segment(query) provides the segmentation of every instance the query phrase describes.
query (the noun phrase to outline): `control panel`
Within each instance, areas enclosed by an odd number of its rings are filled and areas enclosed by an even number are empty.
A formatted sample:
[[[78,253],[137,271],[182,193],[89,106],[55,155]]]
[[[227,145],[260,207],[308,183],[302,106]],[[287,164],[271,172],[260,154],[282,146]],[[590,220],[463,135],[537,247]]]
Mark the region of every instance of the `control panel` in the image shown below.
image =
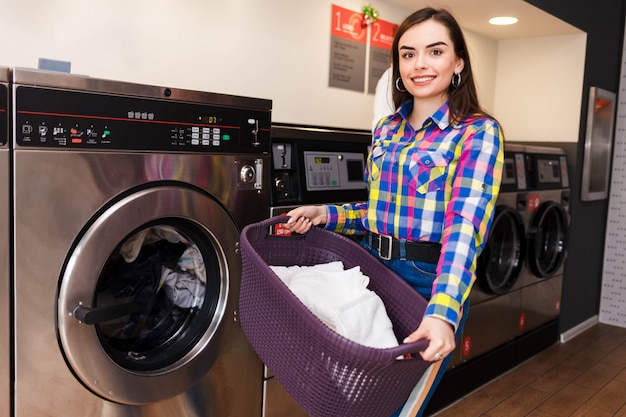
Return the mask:
[[[164,99],[155,99],[31,86],[17,86],[15,90],[15,119],[13,127],[16,146],[54,148],[138,150],[270,154],[270,111],[236,108],[224,106],[181,102]]]
[[[272,143],[271,147],[273,184],[271,198],[271,203],[274,207],[304,204],[314,204],[354,202],[367,200],[367,185],[364,179],[365,163],[371,142],[371,133],[367,131],[347,131],[338,129],[272,125]]]
[[[306,152],[305,150],[304,155],[306,178],[306,185],[308,190],[331,190],[336,189],[340,190],[361,189],[365,189],[364,174],[365,163],[363,154],[349,152],[345,153],[337,152]]]
[[[0,146],[3,146],[7,144],[8,140],[8,90],[6,84],[0,84]]]
[[[527,189],[526,174],[524,154],[520,153],[507,152],[505,151],[503,167],[501,191],[507,192],[518,191],[522,191]]]
[[[557,189],[569,187],[569,180],[567,168],[567,157],[563,154],[548,154],[530,153],[526,155],[526,168],[528,172],[528,179],[532,187],[536,189]]]

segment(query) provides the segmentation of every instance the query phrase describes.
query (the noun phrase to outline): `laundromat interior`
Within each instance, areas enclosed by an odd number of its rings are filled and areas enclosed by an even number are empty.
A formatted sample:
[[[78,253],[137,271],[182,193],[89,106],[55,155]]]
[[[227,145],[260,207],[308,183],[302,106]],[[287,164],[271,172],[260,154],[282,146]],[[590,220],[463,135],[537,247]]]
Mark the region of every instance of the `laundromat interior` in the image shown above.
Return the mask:
[[[242,228],[302,204],[360,201],[366,191],[360,181],[351,181],[339,191],[309,185],[297,164],[341,152],[351,161],[366,159],[371,133],[377,72],[371,67],[361,90],[332,86],[334,9],[361,12],[366,6],[375,9],[379,20],[397,25],[414,10],[427,6],[448,8],[458,19],[467,40],[481,103],[503,126],[511,173],[524,161],[529,187],[503,187],[500,203],[513,223],[519,216],[524,236],[543,201],[550,201],[562,221],[555,270],[542,276],[542,265],[524,266],[518,281],[483,294],[477,285],[475,318],[468,327],[427,414],[435,415],[558,345],[566,349],[591,330],[622,342],[608,356],[623,358],[612,366],[613,388],[626,389],[626,222],[624,211],[626,155],[626,0],[447,0],[302,0],[156,1],[2,0],[0,21],[0,127],[0,307],[0,417],[170,417],[306,417],[250,347],[239,326],[238,293],[242,271],[239,238]],[[215,266],[199,269],[216,280],[172,308],[185,327],[180,332],[154,327],[131,342],[119,336],[135,329],[102,325],[137,308],[132,302],[112,308],[91,308],[94,298],[105,304],[118,285],[99,281],[92,263],[111,275],[147,236],[178,241],[179,246],[165,245],[179,256],[206,252]],[[154,359],[141,364],[119,352],[144,348],[152,342],[160,344]],[[516,26],[489,27],[488,18],[517,11],[522,17]],[[559,185],[532,184],[532,176],[543,176],[542,163],[550,162]],[[185,137],[192,137],[216,150],[205,155],[188,150]],[[617,405],[592,415],[626,415],[626,398]],[[584,415],[551,413],[498,414],[495,408],[466,415]],[[86,137],[103,141],[88,152],[81,148]],[[161,115],[170,122],[152,128]],[[32,138],[52,138],[35,145]],[[362,53],[374,54],[368,43]]]

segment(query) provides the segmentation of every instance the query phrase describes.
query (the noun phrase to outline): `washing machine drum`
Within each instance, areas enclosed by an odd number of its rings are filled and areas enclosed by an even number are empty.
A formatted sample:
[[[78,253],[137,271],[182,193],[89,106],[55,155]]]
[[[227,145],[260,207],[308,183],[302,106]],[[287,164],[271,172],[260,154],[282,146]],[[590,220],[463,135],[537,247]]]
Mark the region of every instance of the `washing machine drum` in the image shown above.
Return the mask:
[[[237,324],[234,320],[225,320],[225,315],[234,313],[237,302],[238,286],[230,278],[240,276],[241,268],[236,249],[239,235],[238,230],[229,216],[218,203],[198,190],[166,186],[141,190],[121,199],[98,215],[85,229],[70,252],[61,278],[58,302],[58,333],[64,356],[72,371],[86,387],[98,395],[113,401],[126,404],[142,404],[156,402],[186,391],[207,373],[217,358],[226,338]]]
[[[477,273],[477,283],[486,293],[501,295],[509,291],[518,279],[524,262],[526,242],[525,237],[525,227],[523,219],[520,213],[511,207],[504,205],[497,206],[489,236],[482,253],[478,258]]]
[[[532,220],[528,230],[528,253],[527,262],[534,275],[540,278],[547,278],[554,275],[563,264],[566,256],[566,249],[568,233],[568,215],[562,205],[554,201],[546,201],[540,205]]]

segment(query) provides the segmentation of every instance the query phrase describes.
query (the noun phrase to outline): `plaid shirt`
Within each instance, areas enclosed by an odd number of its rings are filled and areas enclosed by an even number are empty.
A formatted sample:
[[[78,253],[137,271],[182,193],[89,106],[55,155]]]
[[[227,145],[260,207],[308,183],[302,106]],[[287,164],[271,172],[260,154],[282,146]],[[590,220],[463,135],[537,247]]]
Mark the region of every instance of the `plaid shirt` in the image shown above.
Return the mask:
[[[414,102],[407,101],[393,114],[380,121],[374,133],[373,145],[368,158],[365,178],[370,189],[367,203],[328,207],[328,221],[325,228],[344,234],[360,234],[369,231],[411,241],[428,241],[442,243],[442,251],[437,267],[437,276],[430,301],[425,314],[442,318],[456,327],[459,317],[460,307],[469,295],[475,276],[477,258],[484,246],[493,218],[496,200],[500,186],[503,162],[502,133],[495,120],[481,116],[468,117],[456,125],[449,125],[447,102],[416,131],[407,121]]]

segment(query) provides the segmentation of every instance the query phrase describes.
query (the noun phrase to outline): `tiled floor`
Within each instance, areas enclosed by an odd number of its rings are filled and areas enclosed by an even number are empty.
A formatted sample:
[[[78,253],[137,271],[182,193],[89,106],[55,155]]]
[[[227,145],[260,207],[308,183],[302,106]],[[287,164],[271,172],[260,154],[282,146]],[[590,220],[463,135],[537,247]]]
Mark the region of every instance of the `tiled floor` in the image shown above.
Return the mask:
[[[615,327],[602,324],[597,324],[564,344],[556,344],[500,377],[437,413],[435,417],[561,417],[565,416],[584,417],[626,417],[626,328]]]

